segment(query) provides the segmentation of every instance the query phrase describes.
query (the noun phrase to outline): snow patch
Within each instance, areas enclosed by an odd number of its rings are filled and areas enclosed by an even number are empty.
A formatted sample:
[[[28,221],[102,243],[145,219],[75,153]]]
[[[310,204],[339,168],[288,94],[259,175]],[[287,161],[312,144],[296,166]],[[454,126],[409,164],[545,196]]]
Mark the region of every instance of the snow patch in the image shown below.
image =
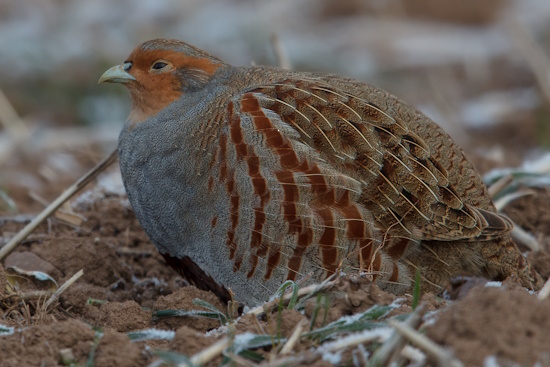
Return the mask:
[[[0,324],[0,336],[5,336],[12,335],[15,331],[16,330],[12,327],[6,326],[7,325]]]
[[[151,328],[153,329],[147,329],[139,331],[129,332],[128,334],[129,338],[133,341],[158,340],[172,340],[175,336],[175,332],[171,330],[165,330],[157,329]]]

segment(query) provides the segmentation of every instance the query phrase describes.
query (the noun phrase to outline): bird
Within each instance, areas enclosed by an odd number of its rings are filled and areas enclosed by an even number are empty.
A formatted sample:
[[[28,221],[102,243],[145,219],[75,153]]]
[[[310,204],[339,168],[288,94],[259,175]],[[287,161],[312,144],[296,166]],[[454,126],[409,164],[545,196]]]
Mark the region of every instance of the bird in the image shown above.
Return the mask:
[[[120,83],[128,89],[133,106],[119,136],[118,155],[124,186],[137,219],[168,264],[196,287],[214,292],[223,301],[234,300],[251,306],[268,300],[287,279],[303,285],[321,281],[334,274],[360,274],[391,294],[411,292],[419,273],[422,291],[442,292],[452,277],[473,275],[499,280],[513,276],[524,286],[535,290],[542,286],[542,279],[519,251],[510,236],[513,222],[496,211],[486,187],[462,149],[435,122],[389,93],[360,81],[331,74],[292,71],[270,66],[233,66],[181,40],[155,39],[138,45],[124,62],[105,71],[98,83]]]

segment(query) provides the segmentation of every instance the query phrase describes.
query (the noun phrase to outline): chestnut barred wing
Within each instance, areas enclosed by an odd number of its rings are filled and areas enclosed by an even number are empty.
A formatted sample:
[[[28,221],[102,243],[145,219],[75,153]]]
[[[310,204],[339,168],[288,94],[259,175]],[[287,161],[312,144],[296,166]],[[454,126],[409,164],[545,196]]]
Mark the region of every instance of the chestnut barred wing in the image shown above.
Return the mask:
[[[359,203],[365,206],[372,215],[378,228],[391,234],[415,240],[431,240],[442,241],[475,239],[480,240],[502,236],[511,230],[512,224],[508,219],[496,213],[468,205],[460,197],[449,180],[447,170],[437,159],[423,139],[408,128],[407,122],[393,116],[371,102],[318,80],[284,80],[279,83],[256,88],[240,96],[240,102],[244,112],[257,116],[259,122],[264,115],[267,119],[279,118],[297,133],[287,134],[285,138],[298,140],[312,150],[335,169],[361,182],[361,192]],[[271,144],[281,150],[280,159],[292,165],[299,163],[289,161],[292,152],[284,147],[285,143],[281,137],[271,136]]]

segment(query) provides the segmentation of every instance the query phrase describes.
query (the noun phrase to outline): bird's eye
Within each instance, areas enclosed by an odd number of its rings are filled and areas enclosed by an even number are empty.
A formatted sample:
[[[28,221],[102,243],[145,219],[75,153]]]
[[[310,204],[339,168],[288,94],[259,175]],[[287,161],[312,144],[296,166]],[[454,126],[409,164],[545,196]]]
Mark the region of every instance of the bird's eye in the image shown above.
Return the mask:
[[[160,62],[156,62],[152,65],[152,69],[159,70],[167,66],[167,63],[159,61]]]
[[[126,61],[125,63],[124,61],[123,67],[124,71],[129,72],[133,65],[132,62]]]

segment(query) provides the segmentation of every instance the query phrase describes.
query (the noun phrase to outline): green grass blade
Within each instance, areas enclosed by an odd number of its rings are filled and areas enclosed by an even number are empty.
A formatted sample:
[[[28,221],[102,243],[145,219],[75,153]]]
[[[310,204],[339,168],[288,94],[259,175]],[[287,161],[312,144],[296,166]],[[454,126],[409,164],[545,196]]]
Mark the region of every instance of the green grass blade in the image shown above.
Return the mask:
[[[154,317],[162,319],[162,318],[175,317],[200,317],[212,319],[220,321],[221,324],[224,325],[228,322],[225,316],[219,312],[213,312],[197,310],[158,310],[153,313]]]

